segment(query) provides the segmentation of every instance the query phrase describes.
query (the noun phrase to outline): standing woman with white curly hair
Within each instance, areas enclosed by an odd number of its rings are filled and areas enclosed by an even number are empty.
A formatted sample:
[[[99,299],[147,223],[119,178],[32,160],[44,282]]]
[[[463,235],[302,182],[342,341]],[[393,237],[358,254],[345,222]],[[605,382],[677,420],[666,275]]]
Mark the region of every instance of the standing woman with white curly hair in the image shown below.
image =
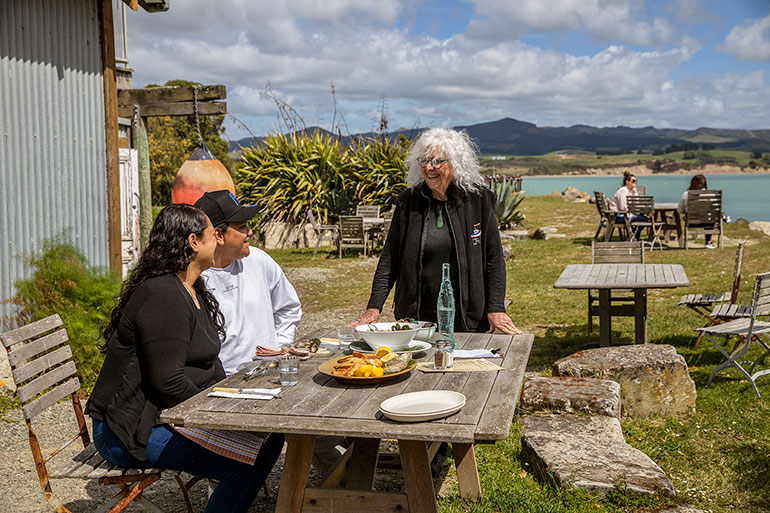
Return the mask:
[[[437,322],[437,299],[442,276],[442,263],[449,263],[456,304],[455,332],[492,332],[496,329],[508,334],[521,333],[505,312],[504,302],[506,283],[505,264],[494,210],[495,196],[484,184],[474,146],[465,132],[442,128],[429,129],[418,137],[406,159],[408,189],[399,195],[396,201],[392,222],[374,277],[367,311],[351,325],[377,322],[389,292],[395,283],[394,314],[397,319],[408,317]]]

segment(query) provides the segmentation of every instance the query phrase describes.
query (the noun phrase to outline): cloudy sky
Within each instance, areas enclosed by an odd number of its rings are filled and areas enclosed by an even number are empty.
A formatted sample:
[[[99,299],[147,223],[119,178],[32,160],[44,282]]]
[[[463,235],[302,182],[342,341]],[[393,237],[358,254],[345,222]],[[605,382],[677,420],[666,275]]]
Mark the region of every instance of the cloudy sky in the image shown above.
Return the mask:
[[[275,101],[264,92],[268,82],[275,97],[295,108],[307,126],[331,127],[334,115],[331,86],[336,90],[337,120],[344,118],[343,132],[369,131],[378,124],[383,97],[390,128],[425,126],[455,126],[510,117],[544,126],[569,126],[574,124],[673,127],[770,128],[770,0],[195,0],[172,0],[168,13],[128,12],[128,54],[136,88],[177,78],[227,86],[228,111],[258,136],[280,128]],[[227,134],[232,140],[248,135],[244,128],[228,117]]]

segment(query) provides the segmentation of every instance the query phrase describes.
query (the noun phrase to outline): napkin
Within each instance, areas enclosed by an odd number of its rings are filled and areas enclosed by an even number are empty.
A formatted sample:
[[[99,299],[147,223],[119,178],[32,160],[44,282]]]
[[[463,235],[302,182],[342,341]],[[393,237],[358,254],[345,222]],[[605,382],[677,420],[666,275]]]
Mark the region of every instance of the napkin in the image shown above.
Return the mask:
[[[454,359],[467,358],[488,358],[501,357],[501,355],[492,353],[490,349],[482,349],[464,350],[457,349],[453,350]]]
[[[208,395],[208,397],[219,397],[245,399],[264,399],[268,400],[276,397],[280,397],[281,388],[264,389],[266,388],[248,388],[244,389],[222,388],[215,387]]]

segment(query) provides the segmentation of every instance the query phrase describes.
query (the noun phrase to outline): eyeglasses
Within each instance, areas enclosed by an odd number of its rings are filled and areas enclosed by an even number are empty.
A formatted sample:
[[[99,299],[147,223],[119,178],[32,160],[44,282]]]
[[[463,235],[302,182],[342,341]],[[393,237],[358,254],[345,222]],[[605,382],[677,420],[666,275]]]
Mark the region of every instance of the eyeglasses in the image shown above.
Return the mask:
[[[426,157],[421,157],[417,159],[417,163],[424,168],[431,164],[433,168],[439,168],[448,161],[448,159],[434,158],[430,159]]]
[[[630,183],[637,183],[637,180],[636,179],[632,179],[628,181],[630,181]]]

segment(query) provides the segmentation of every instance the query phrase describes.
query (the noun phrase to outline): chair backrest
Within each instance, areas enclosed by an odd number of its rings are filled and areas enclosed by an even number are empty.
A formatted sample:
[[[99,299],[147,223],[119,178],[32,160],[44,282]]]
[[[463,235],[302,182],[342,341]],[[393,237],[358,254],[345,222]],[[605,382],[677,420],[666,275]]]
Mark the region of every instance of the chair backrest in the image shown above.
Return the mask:
[[[654,213],[654,200],[653,196],[643,195],[631,195],[627,197],[627,209],[628,213],[643,215],[647,217],[651,220]]]
[[[647,195],[646,188],[646,186],[644,185],[638,185],[637,188],[637,194],[641,196]]]
[[[758,316],[770,316],[770,272],[757,275],[754,290],[753,298],[751,308],[751,319],[747,336],[747,340],[751,340],[751,335],[755,321]]]
[[[340,242],[347,244],[359,244],[363,245],[365,241],[364,234],[363,217],[359,216],[340,216],[339,220],[340,234]]]
[[[741,241],[736,252],[734,272],[734,278],[730,303],[735,304],[737,300],[738,291],[740,286],[742,265],[744,250],[746,241]]]
[[[592,241],[592,264],[613,263],[644,263],[644,245],[642,241],[624,242],[598,242]]]
[[[713,190],[701,189],[699,190],[689,190],[688,195],[687,208],[685,217],[687,225],[717,225],[721,223],[722,213],[722,190]]]
[[[72,352],[68,344],[68,337],[59,314],[55,314],[8,332],[0,334],[0,341],[7,351],[13,378],[17,386],[17,396],[22,407],[22,412],[27,422],[34,459],[42,482],[43,474],[48,475],[44,462],[80,437],[84,447],[89,445],[90,441],[83,413],[77,393],[81,389],[75,364],[72,358]],[[30,421],[35,417],[67,396],[71,396],[73,407],[79,430],[65,445],[47,457],[43,458],[38,440]]]
[[[594,191],[595,199],[596,206],[600,216],[604,217],[608,214],[610,209],[609,200],[606,195],[602,192],[598,191]]]
[[[380,206],[376,205],[365,205],[361,204],[356,206],[356,216],[374,218],[379,217],[380,213]]]

